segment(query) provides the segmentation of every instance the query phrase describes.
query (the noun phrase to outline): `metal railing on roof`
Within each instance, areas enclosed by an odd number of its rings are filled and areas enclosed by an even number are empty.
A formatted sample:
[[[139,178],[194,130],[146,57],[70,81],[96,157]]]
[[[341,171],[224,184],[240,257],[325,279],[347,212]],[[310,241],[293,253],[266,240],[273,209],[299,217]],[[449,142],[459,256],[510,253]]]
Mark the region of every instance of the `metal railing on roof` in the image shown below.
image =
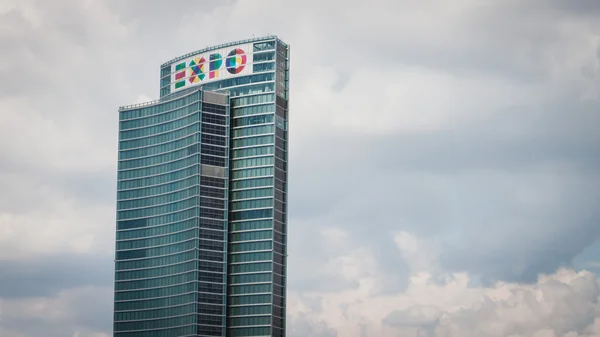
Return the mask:
[[[182,97],[187,96],[193,92],[198,91],[208,91],[216,94],[225,95],[231,94],[229,88],[209,90],[204,89],[202,85],[197,87],[190,88],[185,91],[171,93],[164,96],[156,100],[140,103],[129,105],[119,107],[119,111],[128,110],[134,109],[166,102],[175,99]]]
[[[124,110],[129,110],[135,108],[137,108],[147,106],[155,104],[160,103],[160,98],[159,100],[155,100],[146,102],[129,105],[119,107],[119,111]]]
[[[158,99],[146,102],[140,103],[124,106],[119,107],[119,111],[125,110],[129,110],[142,107],[153,105],[166,102],[176,98],[187,96],[198,90],[202,90],[202,87],[196,87],[186,90],[188,91],[183,91],[174,93],[170,97],[164,96]]]
[[[237,41],[219,45],[207,47],[175,58],[160,65],[161,69],[165,66],[186,58],[198,54],[217,49],[224,48],[235,45],[246,43],[262,41],[267,40],[271,40],[273,39],[279,42],[283,45],[287,47],[288,45],[277,37],[276,35],[268,35],[266,36],[249,39]]]

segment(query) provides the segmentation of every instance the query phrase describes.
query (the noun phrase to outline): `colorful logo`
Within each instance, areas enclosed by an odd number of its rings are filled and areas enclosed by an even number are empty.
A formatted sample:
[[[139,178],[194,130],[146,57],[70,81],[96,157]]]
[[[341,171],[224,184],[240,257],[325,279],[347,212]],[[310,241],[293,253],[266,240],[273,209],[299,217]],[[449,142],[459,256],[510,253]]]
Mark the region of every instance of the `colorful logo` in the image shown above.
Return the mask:
[[[184,80],[186,72],[185,70],[186,66],[186,62],[182,62],[184,63],[177,64],[175,68],[176,73],[175,74],[175,80],[177,81],[175,84],[175,88],[177,89],[182,87],[185,86],[185,80]]]
[[[216,53],[215,54],[211,54],[209,58],[210,59],[209,66],[209,79],[212,79],[218,77],[219,73],[218,69],[221,67],[222,63],[222,57],[220,54]]]
[[[220,71],[224,63],[227,71],[224,75],[230,74],[235,75],[239,74],[245,69],[248,59],[243,49],[235,48],[229,52],[225,58],[220,53],[204,54],[199,55],[173,65],[171,79],[175,90],[183,88],[189,85],[199,84],[200,82],[208,80],[215,80],[220,78]]]
[[[188,79],[189,83],[197,83],[205,78],[205,63],[206,61],[204,57],[200,57],[190,61],[189,66],[190,66],[189,73],[190,75]]]
[[[244,69],[247,59],[245,52],[241,49],[237,48],[228,53],[228,56],[226,60],[226,67],[228,72],[232,74],[238,74]]]

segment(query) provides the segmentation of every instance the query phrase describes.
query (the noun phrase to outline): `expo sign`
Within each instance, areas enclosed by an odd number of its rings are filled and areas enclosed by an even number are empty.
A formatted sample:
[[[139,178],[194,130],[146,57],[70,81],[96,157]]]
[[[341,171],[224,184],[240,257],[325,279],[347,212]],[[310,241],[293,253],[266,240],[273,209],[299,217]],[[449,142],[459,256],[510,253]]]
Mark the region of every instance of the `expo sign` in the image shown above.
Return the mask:
[[[215,80],[219,80],[229,78],[238,75],[248,74],[252,73],[252,67],[247,67],[248,57],[243,48],[235,47],[228,51],[223,49],[197,55],[175,63],[171,65],[171,92],[179,90],[189,86],[205,83]]]

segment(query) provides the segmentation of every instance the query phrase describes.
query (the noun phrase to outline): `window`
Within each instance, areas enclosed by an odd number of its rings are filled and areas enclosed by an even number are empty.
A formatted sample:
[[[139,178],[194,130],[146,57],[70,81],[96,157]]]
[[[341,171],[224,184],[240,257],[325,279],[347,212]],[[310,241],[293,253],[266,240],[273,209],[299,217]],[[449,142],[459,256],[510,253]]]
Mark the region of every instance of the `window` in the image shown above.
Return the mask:
[[[255,63],[267,61],[271,61],[275,59],[275,53],[273,52],[263,52],[259,53],[255,53],[253,56],[253,62]]]
[[[275,41],[268,41],[266,42],[259,42],[254,44],[253,49],[254,52],[260,51],[267,50],[275,49]]]

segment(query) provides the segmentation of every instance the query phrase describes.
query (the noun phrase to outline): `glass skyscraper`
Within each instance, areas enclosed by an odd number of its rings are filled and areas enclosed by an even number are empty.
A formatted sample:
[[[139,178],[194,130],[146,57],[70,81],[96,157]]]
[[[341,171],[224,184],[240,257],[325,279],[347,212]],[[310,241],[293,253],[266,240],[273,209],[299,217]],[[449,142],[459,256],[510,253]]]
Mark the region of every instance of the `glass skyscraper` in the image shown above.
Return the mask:
[[[285,336],[286,288],[287,177],[289,46],[274,35],[207,48],[176,58],[160,66],[160,98],[155,101],[119,108],[119,148],[116,235],[114,314],[114,337],[228,336]]]

